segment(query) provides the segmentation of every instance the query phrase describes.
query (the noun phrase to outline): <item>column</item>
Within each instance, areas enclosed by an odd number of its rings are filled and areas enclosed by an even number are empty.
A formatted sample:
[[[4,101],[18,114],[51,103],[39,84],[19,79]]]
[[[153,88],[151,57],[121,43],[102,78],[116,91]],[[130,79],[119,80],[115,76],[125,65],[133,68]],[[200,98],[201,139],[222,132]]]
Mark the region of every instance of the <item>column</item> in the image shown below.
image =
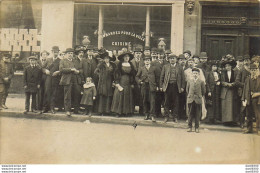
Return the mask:
[[[150,47],[150,7],[147,7],[146,16],[146,24],[145,39],[145,46],[146,46]]]
[[[104,22],[103,24],[104,20],[103,7],[101,6],[99,6],[99,19],[98,34],[98,48],[101,49],[99,48],[103,47],[103,32]]]
[[[59,46],[60,50],[64,50],[67,48],[72,47],[73,36],[73,32],[74,10],[74,2],[71,0],[62,1],[56,0],[50,1],[52,0],[45,0],[47,1],[42,1],[42,29],[41,50],[45,50],[50,51],[53,45]]]
[[[177,1],[172,4],[172,13],[171,30],[171,51],[175,54],[177,55],[183,53],[183,48],[184,24],[184,5],[185,1]]]

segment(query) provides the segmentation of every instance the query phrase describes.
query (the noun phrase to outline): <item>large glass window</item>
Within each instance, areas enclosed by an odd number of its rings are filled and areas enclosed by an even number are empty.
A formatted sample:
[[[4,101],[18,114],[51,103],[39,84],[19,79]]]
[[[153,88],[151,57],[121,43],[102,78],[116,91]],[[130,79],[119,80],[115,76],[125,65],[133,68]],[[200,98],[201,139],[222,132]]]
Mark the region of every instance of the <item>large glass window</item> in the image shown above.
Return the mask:
[[[141,46],[144,47],[145,43],[146,14],[147,10],[147,6],[143,5],[128,5],[120,5],[117,4],[113,5],[102,5],[104,17],[103,40],[103,44],[106,49],[111,50],[118,50],[124,48],[132,49],[137,46]],[[84,36],[86,36],[92,45],[97,46],[98,42],[98,37],[99,5],[85,4],[75,4],[74,34],[74,45],[81,44]],[[151,30],[151,42],[150,47],[157,47],[162,38],[165,43],[167,48],[171,47],[170,46],[171,10],[171,6],[150,6]]]

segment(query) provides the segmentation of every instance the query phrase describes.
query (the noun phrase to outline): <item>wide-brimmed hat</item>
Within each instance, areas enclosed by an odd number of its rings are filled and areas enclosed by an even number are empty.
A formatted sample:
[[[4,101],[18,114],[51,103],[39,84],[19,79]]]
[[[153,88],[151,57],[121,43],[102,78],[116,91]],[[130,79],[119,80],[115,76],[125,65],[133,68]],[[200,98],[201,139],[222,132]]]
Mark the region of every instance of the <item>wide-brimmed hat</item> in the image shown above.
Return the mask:
[[[250,59],[250,56],[248,55],[244,55],[244,60],[249,59]]]
[[[257,64],[252,63],[250,65],[250,69],[257,69],[259,68],[255,65]]]
[[[171,50],[167,49],[169,50],[165,50],[165,54],[171,54],[172,53]],[[162,50],[162,49],[161,48],[161,50]]]
[[[143,59],[145,60],[150,59],[151,60],[152,59],[151,56],[147,55],[145,55]]]
[[[28,59],[30,60],[31,59],[37,60],[38,59],[34,56],[30,56]]]
[[[53,46],[52,49],[52,51],[60,51],[58,46]]]
[[[236,61],[243,61],[245,59],[241,56],[237,56],[236,59]]]
[[[190,50],[185,50],[183,53],[183,54],[188,53],[191,57],[191,51]]]
[[[105,57],[109,57],[110,60],[112,58],[110,57],[108,52],[107,52],[105,48],[102,48],[98,50],[98,53],[101,59],[104,59]]]
[[[199,55],[195,54],[195,56],[194,54],[192,58],[198,58],[199,60]]]
[[[170,54],[168,58],[168,59],[175,58],[177,59],[178,58],[177,55],[173,54]]]
[[[141,48],[137,47],[132,51],[135,52],[143,52],[143,50]]]
[[[40,55],[42,56],[43,53],[47,53],[45,54],[49,55],[49,52],[45,50],[43,50]]]
[[[74,49],[72,48],[67,48],[65,52],[65,53],[72,52],[74,53]]]
[[[225,64],[229,64],[233,67],[237,66],[236,65],[236,61],[233,60],[233,59],[229,59],[221,62],[221,66],[224,67],[227,65]]]
[[[207,59],[208,57],[206,52],[201,52],[199,58],[202,59]]]
[[[122,61],[124,56],[129,55],[130,59],[128,60],[131,61],[134,57],[134,55],[130,52],[126,52],[122,53],[122,54],[118,56],[118,60]]]
[[[151,51],[153,53],[158,53],[158,49],[156,48],[152,48]]]
[[[182,54],[181,53],[178,57],[178,61],[180,59],[186,59],[184,55]]]
[[[83,51],[84,54],[86,50],[86,49],[87,48],[82,45],[78,45],[74,47],[75,54],[77,54],[81,51]]]

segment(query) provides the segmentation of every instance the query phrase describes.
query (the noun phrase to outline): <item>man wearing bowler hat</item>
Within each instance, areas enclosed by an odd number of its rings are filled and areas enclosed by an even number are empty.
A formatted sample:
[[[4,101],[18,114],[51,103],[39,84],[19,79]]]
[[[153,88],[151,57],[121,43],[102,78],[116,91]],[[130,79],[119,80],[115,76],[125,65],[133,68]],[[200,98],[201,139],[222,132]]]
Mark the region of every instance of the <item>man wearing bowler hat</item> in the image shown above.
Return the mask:
[[[141,93],[143,106],[143,110],[145,115],[145,118],[143,119],[148,120],[150,117],[154,123],[155,121],[155,101],[156,91],[160,90],[159,89],[159,79],[160,77],[158,73],[156,73],[156,67],[151,65],[151,58],[148,54],[144,57],[144,61],[145,65],[143,67],[139,68],[138,72],[136,76],[136,81],[141,87]]]
[[[42,72],[41,68],[37,65],[37,58],[34,56],[30,56],[29,59],[30,65],[26,66],[24,70],[24,86],[26,99],[25,106],[25,114],[29,112],[30,102],[30,98],[32,95],[31,110],[32,112],[36,113],[36,94],[39,88],[40,88],[40,84],[41,80]]]
[[[79,97],[81,89],[81,82],[82,84],[81,77],[78,75],[82,73],[82,64],[78,63],[76,59],[73,58],[74,54],[74,49],[70,48],[66,48],[66,54],[67,58],[63,60],[60,61],[59,70],[61,72],[62,76],[61,75],[60,85],[64,85],[64,105],[66,113],[67,116],[71,116],[71,103],[72,99],[74,103],[74,113],[78,114],[79,108]]]
[[[185,83],[184,78],[184,74],[183,70],[177,63],[177,56],[173,54],[172,53],[169,57],[169,61],[170,63],[163,66],[160,78],[160,90],[164,92],[165,94],[165,103],[164,107],[165,111],[165,118],[164,122],[166,123],[169,119],[170,111],[171,109],[171,114],[175,122],[177,122],[178,108],[179,107],[178,103],[178,94],[184,92]]]
[[[135,75],[138,72],[139,68],[143,67],[144,65],[143,57],[143,53],[142,49],[137,47],[137,48],[134,49],[134,59],[131,60],[131,62],[133,65],[135,71]],[[143,108],[141,96],[141,88],[140,84],[135,81],[134,84],[134,88],[133,92],[135,97],[134,98],[134,104],[135,106],[139,106],[139,114],[142,115],[143,113]]]
[[[14,71],[13,64],[11,62],[11,54],[9,53],[3,55],[3,61],[1,61],[1,65],[3,69],[2,70],[4,88],[3,97],[4,98],[0,99],[0,106],[2,106],[2,108],[7,109],[9,108],[6,105],[6,100],[8,95],[8,91],[10,87],[12,76],[13,78]]]

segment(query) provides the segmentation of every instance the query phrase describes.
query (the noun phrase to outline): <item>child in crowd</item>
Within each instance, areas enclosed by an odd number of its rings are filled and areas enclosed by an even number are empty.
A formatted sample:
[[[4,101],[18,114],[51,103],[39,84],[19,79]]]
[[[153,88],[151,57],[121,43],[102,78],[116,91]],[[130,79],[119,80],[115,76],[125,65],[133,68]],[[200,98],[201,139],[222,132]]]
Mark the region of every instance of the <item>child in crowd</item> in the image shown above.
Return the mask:
[[[87,77],[86,79],[86,83],[83,86],[83,94],[80,104],[85,105],[85,115],[87,115],[92,116],[92,112],[93,102],[96,98],[96,89],[91,77]]]
[[[193,117],[195,120],[195,132],[198,133],[199,133],[199,124],[200,118],[202,114],[202,98],[205,94],[206,93],[205,82],[200,79],[199,78],[200,70],[197,68],[193,68],[192,71],[194,77],[192,80],[188,81],[186,88],[187,94],[188,114],[188,124],[189,128],[188,132],[192,132],[192,123]]]

